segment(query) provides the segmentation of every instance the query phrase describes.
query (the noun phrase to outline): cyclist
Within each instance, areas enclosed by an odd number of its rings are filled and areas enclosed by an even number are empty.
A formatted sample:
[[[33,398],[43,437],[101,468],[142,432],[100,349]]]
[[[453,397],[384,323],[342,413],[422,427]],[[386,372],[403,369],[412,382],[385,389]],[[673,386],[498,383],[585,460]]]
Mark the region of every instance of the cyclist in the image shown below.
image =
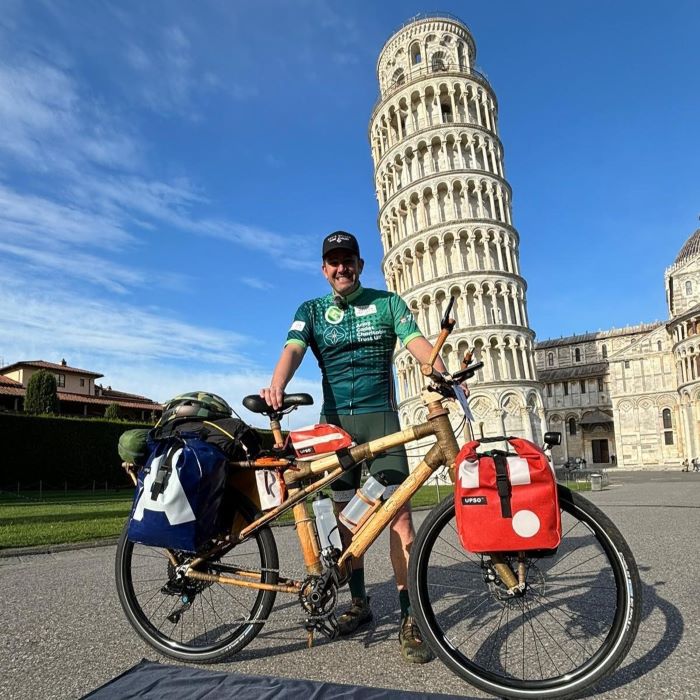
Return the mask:
[[[324,401],[320,421],[342,426],[359,444],[400,430],[396,407],[392,369],[392,356],[398,338],[420,364],[428,361],[432,346],[419,330],[406,304],[397,294],[361,287],[360,278],[364,265],[356,238],[346,231],[336,231],[325,237],[322,247],[322,272],[332,289],[328,295],[304,302],[297,310],[280,358],[273,372],[270,386],[262,389],[259,394],[275,409],[281,408],[284,391],[310,346],[321,368]],[[415,536],[410,508],[407,504],[390,524],[390,555],[399,594],[401,617],[399,638],[403,659],[413,663],[423,663],[432,660],[432,653],[422,639],[411,614],[407,585],[408,556]],[[353,570],[349,584],[353,603],[338,619],[340,635],[350,634],[373,619],[365,588],[363,560],[353,561]],[[385,497],[389,496],[409,474],[405,449],[401,447],[375,459],[370,466],[370,473],[381,478],[388,486]],[[332,484],[336,513],[342,510],[360,485],[361,468],[357,466]],[[344,546],[349,542],[350,533],[341,525]],[[438,371],[447,371],[439,357],[434,365]]]

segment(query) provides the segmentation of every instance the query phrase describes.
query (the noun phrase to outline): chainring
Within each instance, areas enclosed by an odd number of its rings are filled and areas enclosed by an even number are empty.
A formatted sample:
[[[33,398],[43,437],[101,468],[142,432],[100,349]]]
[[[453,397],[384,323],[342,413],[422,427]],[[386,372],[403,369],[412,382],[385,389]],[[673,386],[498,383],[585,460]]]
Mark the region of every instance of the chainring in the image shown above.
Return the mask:
[[[299,595],[300,604],[306,613],[313,617],[328,617],[333,613],[337,605],[337,586],[333,581],[325,582],[322,576],[311,575],[304,580]]]

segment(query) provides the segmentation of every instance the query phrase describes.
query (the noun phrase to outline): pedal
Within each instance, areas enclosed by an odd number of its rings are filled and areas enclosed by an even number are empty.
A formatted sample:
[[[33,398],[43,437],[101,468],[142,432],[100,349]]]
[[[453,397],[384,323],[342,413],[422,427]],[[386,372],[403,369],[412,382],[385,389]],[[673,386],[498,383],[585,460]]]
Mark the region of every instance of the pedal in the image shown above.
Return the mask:
[[[308,648],[312,647],[314,631],[318,631],[331,641],[338,636],[338,626],[335,614],[331,614],[324,618],[307,618],[305,622],[305,627],[308,633],[307,644]]]

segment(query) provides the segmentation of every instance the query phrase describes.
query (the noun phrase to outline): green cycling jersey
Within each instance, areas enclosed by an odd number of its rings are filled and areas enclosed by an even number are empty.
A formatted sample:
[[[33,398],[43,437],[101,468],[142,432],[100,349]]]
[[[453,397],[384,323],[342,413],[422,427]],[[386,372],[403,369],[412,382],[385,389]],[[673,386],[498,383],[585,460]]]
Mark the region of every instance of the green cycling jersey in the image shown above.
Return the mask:
[[[322,414],[355,414],[396,410],[392,365],[392,360],[397,338],[405,345],[415,338],[423,336],[403,299],[395,293],[360,287],[339,303],[333,294],[304,302],[297,311],[287,337],[286,345],[293,344],[311,348],[321,368],[324,403]]]

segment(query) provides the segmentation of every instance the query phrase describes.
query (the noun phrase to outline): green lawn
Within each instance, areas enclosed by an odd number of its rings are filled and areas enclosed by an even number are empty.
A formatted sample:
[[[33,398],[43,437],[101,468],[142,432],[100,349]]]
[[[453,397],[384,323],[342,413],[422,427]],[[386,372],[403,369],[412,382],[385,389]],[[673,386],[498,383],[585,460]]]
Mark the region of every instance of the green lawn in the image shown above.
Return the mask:
[[[0,492],[0,549],[87,541],[119,535],[130,510],[133,493],[128,489],[116,493],[84,492],[43,492],[40,499],[38,492],[19,493]],[[452,493],[452,485],[440,485],[439,489],[435,485],[422,487],[412,500],[413,508],[431,507]],[[568,481],[568,488],[579,491],[590,490],[590,483],[584,482]],[[290,523],[293,519],[289,511],[279,519],[279,523]]]
[[[564,480],[560,480],[559,483],[567,488],[572,491],[591,491],[591,486],[590,482],[584,481],[576,481],[570,480],[568,481]]]
[[[39,492],[16,493],[0,492],[0,549],[87,541],[119,535],[130,510],[133,493],[128,489],[116,493],[70,492],[43,492],[40,499]],[[438,502],[438,492],[435,486],[426,486],[417,493],[412,502],[414,507],[431,506]],[[440,501],[452,492],[452,487],[442,485],[439,490]],[[279,521],[289,523],[293,519],[291,513],[286,513]]]
[[[49,492],[43,492],[40,501],[38,492],[14,494],[0,493],[0,548],[18,547],[75,542],[90,540],[113,536],[120,532],[130,509],[132,495],[128,490],[113,494]]]

